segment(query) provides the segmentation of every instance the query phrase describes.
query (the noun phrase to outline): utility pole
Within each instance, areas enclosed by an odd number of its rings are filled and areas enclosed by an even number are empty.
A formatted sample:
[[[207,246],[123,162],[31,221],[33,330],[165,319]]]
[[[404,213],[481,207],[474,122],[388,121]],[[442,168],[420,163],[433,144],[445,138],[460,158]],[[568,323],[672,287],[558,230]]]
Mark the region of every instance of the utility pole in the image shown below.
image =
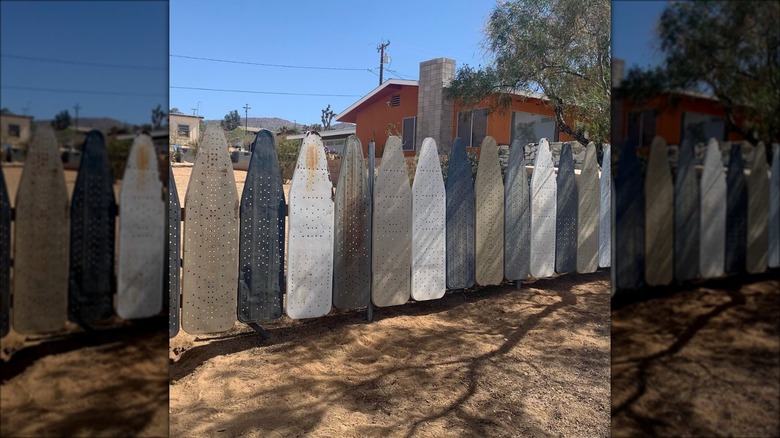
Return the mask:
[[[79,111],[81,108],[78,102],[74,107],[75,113],[75,129],[77,133],[78,131],[78,123]]]
[[[383,74],[384,54],[384,49],[390,45],[390,41],[389,40],[385,43],[381,43],[377,48],[377,50],[380,54],[380,64],[379,84],[380,86],[383,82]]]
[[[247,102],[243,108],[245,109],[245,132],[244,141],[245,141],[247,133],[248,133],[248,109],[250,109],[250,108]]]

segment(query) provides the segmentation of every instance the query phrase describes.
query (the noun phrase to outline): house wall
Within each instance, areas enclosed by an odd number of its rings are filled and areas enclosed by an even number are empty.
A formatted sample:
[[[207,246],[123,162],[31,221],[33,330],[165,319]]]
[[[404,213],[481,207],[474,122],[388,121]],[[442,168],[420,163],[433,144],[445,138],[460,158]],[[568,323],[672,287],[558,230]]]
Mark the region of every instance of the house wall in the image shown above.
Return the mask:
[[[628,137],[628,114],[632,112],[653,109],[657,110],[655,135],[662,136],[669,145],[679,145],[681,140],[683,117],[684,112],[693,112],[726,118],[725,112],[717,101],[689,96],[677,95],[674,102],[669,96],[658,96],[639,106],[628,100],[622,102],[622,111],[621,141]],[[742,137],[734,133],[728,133],[726,141],[742,141]]]
[[[199,133],[200,122],[204,119],[201,117],[196,117],[178,114],[169,114],[170,136],[169,142],[172,144],[177,143],[181,145],[193,145],[200,137],[200,131]],[[178,134],[178,128],[179,124],[189,125],[189,136],[187,137]]]
[[[11,115],[0,115],[0,134],[2,138],[2,143],[16,147],[22,144],[28,144],[31,136],[31,117]],[[19,125],[19,137],[10,135],[9,130],[10,125]]]
[[[417,117],[418,87],[410,86],[403,86],[398,89],[390,89],[379,98],[361,108],[356,114],[356,136],[360,139],[364,154],[367,155],[369,141],[375,141],[377,157],[381,157],[388,136],[386,132],[391,123],[395,125],[394,134],[401,136],[403,117]],[[400,106],[387,105],[393,94],[400,94]],[[414,155],[414,151],[405,151],[405,155]]]

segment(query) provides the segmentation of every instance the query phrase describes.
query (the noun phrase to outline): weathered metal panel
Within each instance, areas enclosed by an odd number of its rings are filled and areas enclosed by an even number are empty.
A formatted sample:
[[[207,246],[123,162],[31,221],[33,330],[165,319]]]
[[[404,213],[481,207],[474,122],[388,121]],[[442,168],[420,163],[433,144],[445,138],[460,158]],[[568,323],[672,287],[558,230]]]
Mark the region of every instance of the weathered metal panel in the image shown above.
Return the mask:
[[[320,136],[314,132],[304,137],[290,187],[287,286],[286,314],[294,319],[312,318],[325,315],[331,310],[332,304],[334,234],[334,207],[332,195],[332,182],[330,181],[324,147]]]
[[[570,143],[563,143],[556,181],[557,190],[556,199],[556,229],[555,252],[555,271],[560,274],[576,271],[577,246],[578,236],[577,237],[578,196],[574,173],[574,165]]]
[[[482,141],[479,161],[475,183],[476,217],[476,282],[481,285],[491,285],[500,284],[504,279],[503,270],[504,206],[503,202],[504,190],[500,164],[498,160],[498,147],[494,138],[488,136]]]
[[[600,189],[599,222],[599,267],[603,268],[611,266],[612,252],[612,217],[613,205],[612,194],[614,187],[611,174],[612,170],[611,145],[605,144],[602,151],[603,153],[600,179],[599,183]]]
[[[525,155],[524,146],[518,138],[511,145],[504,189],[505,210],[504,225],[504,272],[507,279],[511,281],[523,280],[528,277],[530,266],[530,221],[531,217],[529,181],[525,166]]]
[[[336,189],[335,209],[333,305],[342,309],[366,307],[370,301],[371,274],[370,241],[370,201],[369,184],[360,141],[356,136],[352,135],[347,138]]]
[[[59,330],[64,327],[67,317],[68,261],[68,197],[62,164],[53,130],[45,124],[39,124],[29,148],[20,180],[15,203],[16,212],[14,249],[13,326],[16,331],[22,333],[41,333]]]
[[[274,134],[264,129],[259,131],[255,138],[253,150],[241,198],[240,213],[239,248],[239,265],[237,299],[238,306],[237,313],[238,320],[245,323],[253,323],[280,318],[283,312],[284,274],[284,244],[286,205],[277,153],[275,146]]]
[[[702,278],[715,278],[723,275],[725,262],[726,216],[726,182],[720,148],[717,140],[711,139],[708,144],[704,160],[701,181],[700,243],[699,262],[699,271]]]
[[[412,262],[411,295],[414,300],[421,301],[441,298],[446,293],[446,264],[445,260],[446,244],[445,224],[446,216],[446,205],[445,190],[437,146],[434,140],[429,137],[423,140],[419,155],[412,191]]]
[[[539,144],[534,162],[534,168],[530,183],[531,199],[531,244],[530,275],[536,278],[541,278],[553,276],[555,264],[556,213],[557,209],[556,200],[557,190],[553,160],[548,140],[543,138]]]
[[[678,160],[674,190],[674,264],[675,278],[680,281],[692,280],[697,277],[699,262],[699,203],[699,188],[694,167],[695,162],[693,146],[692,142],[685,142],[681,148]]]
[[[756,147],[750,174],[747,179],[748,197],[747,226],[746,261],[746,270],[750,273],[760,273],[765,271],[767,267],[768,245],[768,225],[769,189],[768,166],[764,144],[760,142]]]
[[[645,278],[648,286],[668,285],[673,279],[673,256],[674,245],[673,241],[674,225],[674,191],[668,157],[666,142],[660,137],[655,137],[652,143],[644,185],[645,195]]]
[[[179,329],[180,303],[181,285],[180,281],[181,261],[181,221],[180,204],[172,168],[169,164],[169,177],[168,194],[169,198],[168,209],[168,285],[169,289],[168,293],[169,301],[169,337],[172,338],[178,334]]]
[[[151,317],[161,312],[163,304],[165,236],[165,203],[162,184],[160,180],[157,157],[151,138],[147,135],[142,134],[135,137],[125,169],[120,194],[117,308],[117,314],[124,319],[134,319]]]
[[[406,163],[402,151],[401,139],[396,136],[390,136],[386,143],[376,179],[374,193],[372,247],[372,301],[375,306],[382,307],[405,304],[409,299],[411,287],[411,225],[412,217],[411,210],[412,202]]]
[[[634,289],[644,286],[644,192],[642,184],[642,178],[634,144],[630,141],[626,141],[623,145],[619,159],[615,185],[615,239],[613,267],[615,270],[616,290]]]
[[[229,156],[226,137],[218,125],[207,126],[192,171],[185,198],[182,292],[182,329],[189,334],[212,333],[226,331],[235,325],[237,304],[236,299],[239,203],[232,165]]]
[[[456,138],[453,143],[448,165],[447,178],[445,183],[446,199],[446,257],[447,287],[451,289],[465,289],[473,286],[475,282],[475,238],[474,234],[475,226],[475,202],[472,172],[465,149],[465,144],[462,139]]]
[[[87,134],[72,197],[70,216],[70,266],[68,300],[68,316],[71,321],[84,324],[107,319],[114,314],[114,295],[116,283],[114,270],[115,248],[115,228],[117,209],[113,186],[113,181],[104,138],[100,132],[95,130]]]
[[[0,338],[4,337],[8,334],[10,327],[10,257],[11,211],[10,200],[1,165],[0,168]]]
[[[576,257],[577,273],[592,273],[598,269],[599,253],[599,213],[600,201],[599,196],[600,192],[597,161],[595,144],[590,143],[586,149],[577,189],[578,198],[577,223],[577,252]]]
[[[727,201],[726,232],[725,273],[740,273],[745,271],[746,265],[747,214],[747,188],[744,173],[744,164],[740,144],[733,144],[731,150],[727,174]]]

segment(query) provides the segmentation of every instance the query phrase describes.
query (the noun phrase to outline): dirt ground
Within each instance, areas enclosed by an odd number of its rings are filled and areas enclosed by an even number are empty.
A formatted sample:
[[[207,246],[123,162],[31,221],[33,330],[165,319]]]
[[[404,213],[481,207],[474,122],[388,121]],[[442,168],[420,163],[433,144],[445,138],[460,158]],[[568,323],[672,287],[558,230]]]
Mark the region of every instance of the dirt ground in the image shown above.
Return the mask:
[[[123,321],[118,318],[99,324],[94,332],[88,333],[69,323],[64,331],[56,335],[26,336],[12,331],[0,341],[0,437],[89,436],[117,437],[121,436],[160,437],[168,435],[168,413],[167,316],[147,320]],[[4,165],[3,170],[13,204],[22,167]],[[64,170],[69,195],[75,183],[77,171]],[[118,196],[119,183],[115,187]]]
[[[612,435],[616,437],[633,436],[724,436],[759,437],[780,436],[780,279],[780,269],[757,276],[740,276],[702,282],[678,291],[671,288],[654,290],[655,298],[644,298],[634,302],[617,300],[612,312]]]
[[[571,275],[537,281],[520,290],[508,285],[447,294],[443,299],[376,310],[374,323],[367,323],[364,311],[335,311],[323,318],[295,321],[286,318],[263,325],[271,336],[266,340],[241,323],[225,334],[195,337],[182,332],[170,342],[170,370],[171,436],[435,436],[609,436],[609,274],[602,271],[588,275]]]

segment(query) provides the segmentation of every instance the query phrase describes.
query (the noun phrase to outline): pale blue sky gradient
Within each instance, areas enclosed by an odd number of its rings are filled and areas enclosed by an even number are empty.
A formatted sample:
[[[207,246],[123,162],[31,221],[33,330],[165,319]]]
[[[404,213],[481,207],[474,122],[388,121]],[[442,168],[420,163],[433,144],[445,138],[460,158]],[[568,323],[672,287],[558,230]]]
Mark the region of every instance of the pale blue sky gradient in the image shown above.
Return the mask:
[[[383,78],[418,79],[420,62],[439,57],[454,58],[458,68],[464,65],[486,65],[489,59],[483,50],[484,26],[495,5],[495,1],[420,1],[402,0],[390,2],[350,1],[329,2],[305,1],[265,2],[245,0],[219,2],[170,0],[170,54],[249,62],[318,67],[355,68],[362,71],[343,71],[287,68],[213,62],[170,57],[170,86],[177,86],[270,92],[345,95],[340,97],[260,94],[170,89],[170,105],[189,115],[200,104],[199,114],[208,119],[221,119],[232,109],[244,116],[243,105],[250,104],[249,117],[279,117],[302,124],[320,123],[321,110],[329,104],[337,114],[378,86],[379,55],[376,49],[379,43],[388,39],[392,42],[386,50],[392,61]]]

